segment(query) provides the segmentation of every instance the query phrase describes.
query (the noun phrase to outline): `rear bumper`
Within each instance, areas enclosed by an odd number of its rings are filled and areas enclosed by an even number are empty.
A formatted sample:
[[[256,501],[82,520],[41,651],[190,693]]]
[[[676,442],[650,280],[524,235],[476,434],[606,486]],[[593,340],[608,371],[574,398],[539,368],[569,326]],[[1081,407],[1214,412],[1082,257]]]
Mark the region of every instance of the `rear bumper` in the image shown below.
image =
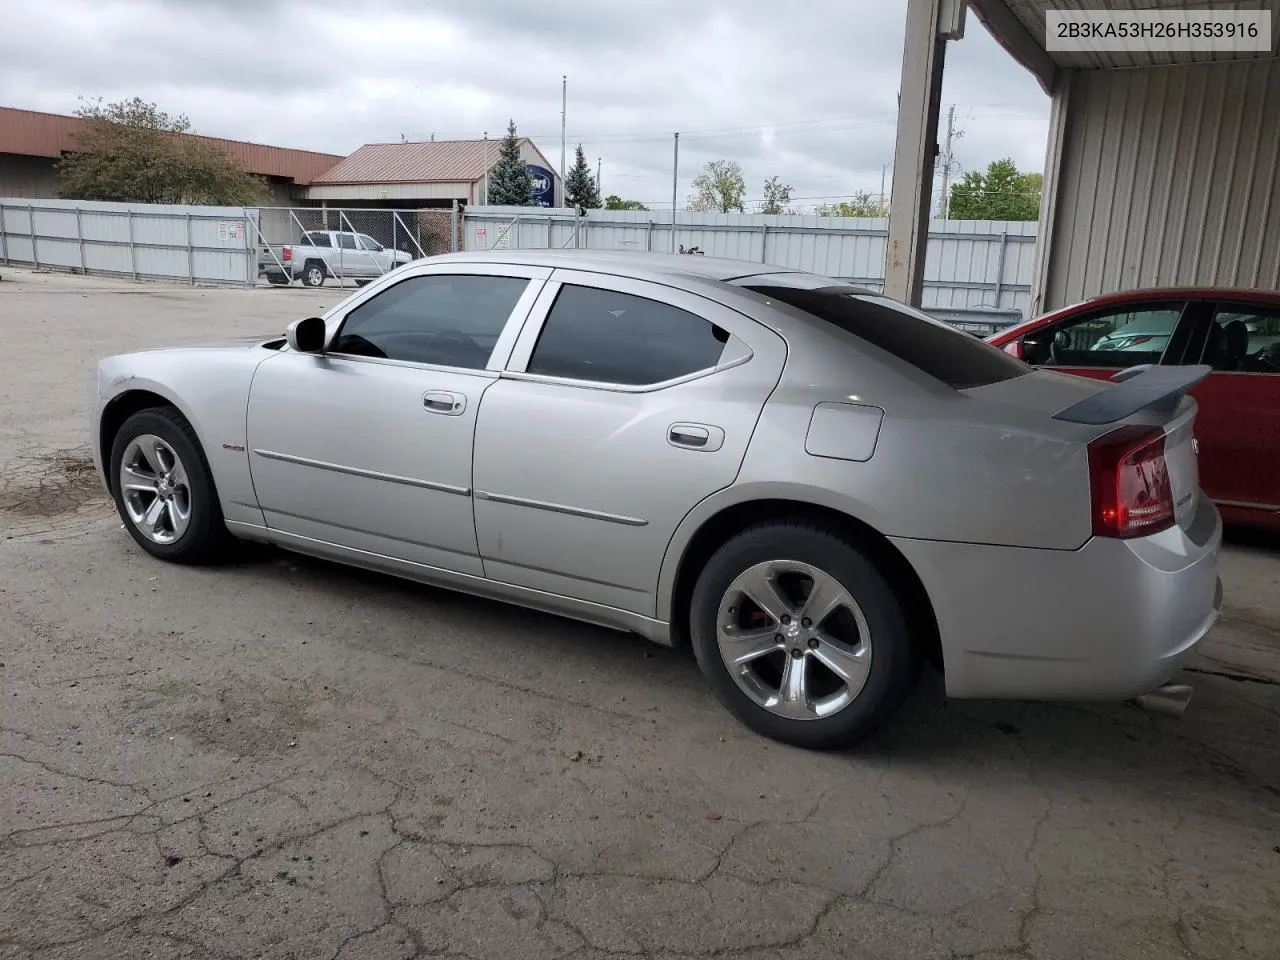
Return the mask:
[[[934,606],[940,628],[948,696],[978,698],[1121,700],[1152,691],[1177,673],[1215,622],[1223,600],[1217,565],[1223,527],[1216,507],[1201,493],[1191,526],[1135,540],[1092,539],[1076,552],[898,539],[893,540],[919,574]]]

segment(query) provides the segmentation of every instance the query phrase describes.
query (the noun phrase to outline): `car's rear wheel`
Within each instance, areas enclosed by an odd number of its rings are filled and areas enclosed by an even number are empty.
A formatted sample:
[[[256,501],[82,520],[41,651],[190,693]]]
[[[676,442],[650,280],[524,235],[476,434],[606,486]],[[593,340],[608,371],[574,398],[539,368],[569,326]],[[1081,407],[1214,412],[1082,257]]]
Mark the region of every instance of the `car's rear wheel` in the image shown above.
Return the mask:
[[[172,562],[196,564],[213,562],[227,558],[236,542],[227,530],[208,465],[192,427],[178,411],[168,406],[142,410],[128,418],[113,440],[110,462],[113,492],[119,514],[136,542],[152,555]]]
[[[769,737],[795,745],[821,749],[851,744],[869,734],[899,707],[917,677],[919,661],[900,600],[877,566],[853,543],[818,526],[797,522],[772,522],[747,529],[726,542],[709,560],[696,583],[690,607],[690,634],[700,667],[722,702],[749,727]]]
[[[310,287],[321,287],[325,280],[326,274],[326,270],[323,263],[319,261],[308,261],[304,267],[302,278],[303,284]]]

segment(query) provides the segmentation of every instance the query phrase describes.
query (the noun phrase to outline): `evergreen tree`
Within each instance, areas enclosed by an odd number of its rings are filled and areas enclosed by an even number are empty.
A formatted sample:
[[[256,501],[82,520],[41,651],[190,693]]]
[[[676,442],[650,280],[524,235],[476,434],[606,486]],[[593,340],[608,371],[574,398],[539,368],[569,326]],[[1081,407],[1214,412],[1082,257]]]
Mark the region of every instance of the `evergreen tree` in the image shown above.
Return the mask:
[[[580,207],[588,209],[600,208],[601,204],[595,179],[590,170],[581,143],[576,148],[575,162],[566,175],[565,184],[566,204],[571,207]]]
[[[494,205],[506,205],[519,206],[532,205],[532,177],[521,155],[520,143],[515,122],[511,120],[500,148],[498,161],[488,174],[488,203]]]

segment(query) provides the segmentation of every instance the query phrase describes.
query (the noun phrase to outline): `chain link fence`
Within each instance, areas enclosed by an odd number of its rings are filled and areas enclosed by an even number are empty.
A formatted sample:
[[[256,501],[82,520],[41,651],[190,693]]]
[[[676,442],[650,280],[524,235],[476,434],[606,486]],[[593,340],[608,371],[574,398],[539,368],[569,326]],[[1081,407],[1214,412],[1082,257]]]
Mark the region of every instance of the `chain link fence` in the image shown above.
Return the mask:
[[[259,276],[273,278],[273,282],[292,274],[291,264],[285,260],[283,250],[286,245],[299,245],[306,234],[315,231],[334,231],[355,236],[359,249],[372,248],[366,238],[385,250],[406,254],[414,260],[461,249],[461,216],[456,209],[435,208],[419,209],[262,207],[258,212],[255,241],[258,249]],[[328,277],[342,285],[365,281],[367,277],[353,275],[341,265],[351,258],[334,257],[329,260]],[[381,273],[391,268],[377,257],[361,259]]]

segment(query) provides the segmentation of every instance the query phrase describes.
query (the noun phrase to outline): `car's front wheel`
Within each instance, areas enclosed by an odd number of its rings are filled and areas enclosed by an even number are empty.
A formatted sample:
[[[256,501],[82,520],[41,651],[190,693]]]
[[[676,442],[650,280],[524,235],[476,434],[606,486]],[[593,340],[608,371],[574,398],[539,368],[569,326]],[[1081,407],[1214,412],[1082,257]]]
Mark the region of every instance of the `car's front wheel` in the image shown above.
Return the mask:
[[[894,589],[864,552],[843,537],[818,526],[800,522],[771,522],[747,529],[726,542],[708,561],[695,585],[690,610],[690,633],[700,668],[723,703],[747,725],[766,736],[799,746],[821,749],[852,744],[871,732],[900,706],[918,673],[918,660],[904,611]]]
[[[128,418],[115,437],[110,456],[112,487],[118,512],[135,541],[153,556],[177,563],[208,563],[226,558],[235,542],[226,527],[209,469],[193,428],[178,411],[168,406],[142,410]]]

